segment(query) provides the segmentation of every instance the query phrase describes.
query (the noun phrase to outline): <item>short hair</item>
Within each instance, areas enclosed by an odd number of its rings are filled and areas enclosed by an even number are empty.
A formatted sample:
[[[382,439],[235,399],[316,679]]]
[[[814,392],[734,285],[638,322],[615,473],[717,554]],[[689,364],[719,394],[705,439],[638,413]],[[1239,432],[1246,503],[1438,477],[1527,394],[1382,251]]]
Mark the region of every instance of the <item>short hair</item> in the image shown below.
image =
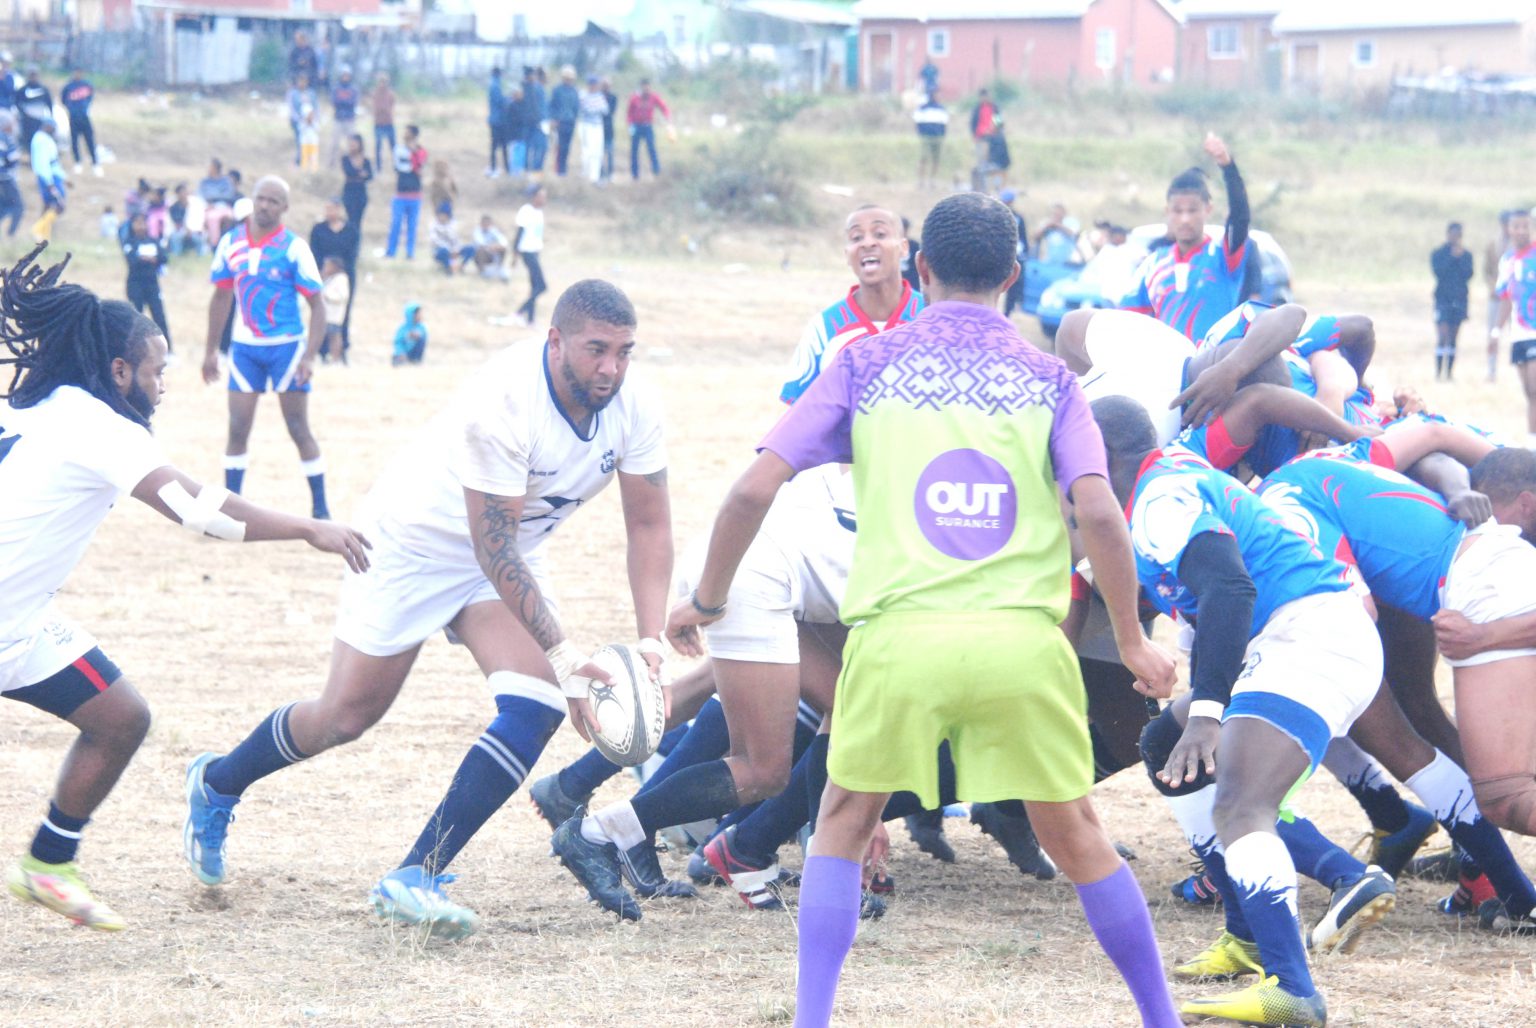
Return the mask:
[[[1458,221],[1452,221],[1447,226],[1447,232],[1463,232],[1463,225]]]
[[[1536,452],[1520,447],[1505,447],[1493,450],[1470,470],[1470,483],[1473,489],[1486,495],[1492,501],[1502,503],[1511,501],[1522,492],[1529,491],[1536,492]]]
[[[1157,448],[1157,435],[1149,414],[1141,404],[1131,398],[1117,395],[1099,398],[1091,403],[1090,408],[1102,434],[1107,454],[1112,459],[1140,455]]]
[[[633,328],[637,323],[635,308],[625,293],[615,285],[601,279],[584,279],[573,284],[562,293],[554,307],[552,324],[563,333],[575,333],[591,320],[608,325]]]
[[[1016,261],[1018,238],[1017,220],[1004,204],[981,193],[967,192],[947,197],[934,206],[925,219],[921,233],[921,252],[934,279],[946,286],[968,292],[985,292],[999,288],[1012,272]]]
[[[1173,178],[1167,190],[1166,197],[1171,199],[1175,194],[1193,193],[1199,195],[1203,201],[1210,202],[1212,198],[1206,174],[1204,170],[1198,167],[1190,167],[1181,172]]]

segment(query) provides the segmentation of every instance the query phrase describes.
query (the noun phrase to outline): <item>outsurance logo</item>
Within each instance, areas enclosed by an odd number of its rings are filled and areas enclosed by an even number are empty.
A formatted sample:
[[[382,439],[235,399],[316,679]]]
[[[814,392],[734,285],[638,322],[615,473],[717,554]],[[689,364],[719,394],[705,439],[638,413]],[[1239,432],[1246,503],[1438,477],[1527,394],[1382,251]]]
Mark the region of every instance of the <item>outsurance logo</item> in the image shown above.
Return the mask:
[[[1005,468],[997,461],[976,449],[956,449],[941,454],[931,461],[918,480],[914,500],[915,515],[925,538],[942,553],[963,560],[978,560],[998,552],[1012,536],[1017,519],[1017,499],[1014,483]]]

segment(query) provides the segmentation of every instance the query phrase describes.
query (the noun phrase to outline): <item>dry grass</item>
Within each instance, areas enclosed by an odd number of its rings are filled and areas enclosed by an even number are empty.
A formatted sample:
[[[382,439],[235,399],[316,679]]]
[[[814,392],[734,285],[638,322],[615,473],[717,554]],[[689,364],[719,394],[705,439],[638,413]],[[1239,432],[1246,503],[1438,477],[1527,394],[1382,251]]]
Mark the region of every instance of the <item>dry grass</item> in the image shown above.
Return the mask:
[[[0,902],[0,1008],[9,1024],[779,1024],[791,1017],[794,941],[792,918],[753,914],[718,889],[696,904],[650,903],[639,926],[602,918],[547,855],[545,826],[517,796],[461,856],[455,896],[483,913],[484,931],[457,946],[423,945],[373,924],[365,911],[366,887],[402,855],[493,708],[466,654],[431,641],[395,710],[361,742],[253,787],[231,836],[232,883],[215,891],[197,886],[180,859],[181,772],[195,752],[231,746],[277,703],[312,694],[323,680],[340,565],[297,545],[234,547],[193,541],[131,502],[113,516],[61,597],[144,691],[158,715],[148,743],[90,829],[83,857],[96,885],[132,922],[117,938],[76,931],[38,909]],[[548,268],[555,291],[584,274],[615,279],[639,306],[645,371],[662,386],[670,417],[676,529],[680,545],[696,539],[774,412],[779,374],[804,318],[847,287],[833,244],[835,230],[719,237],[714,253],[692,259],[627,254],[604,217],[570,214],[562,191],[551,204]],[[1069,885],[1020,879],[989,840],[952,822],[959,864],[943,867],[916,852],[897,827],[892,867],[902,889],[886,920],[865,928],[849,962],[839,1015],[853,1025],[1126,1025],[1135,1014],[1083,926]],[[1457,388],[1425,383],[1430,341],[1423,258],[1447,218],[1501,206],[1503,183],[1520,181],[1520,158],[1435,150],[1425,160],[1457,171],[1469,209],[1436,207],[1438,186],[1397,177],[1397,161],[1310,166],[1312,196],[1358,200],[1356,260],[1346,277],[1322,232],[1332,213],[1295,225],[1301,296],[1321,310],[1361,309],[1379,317],[1379,384],[1415,381],[1438,403],[1501,429],[1518,429],[1522,405],[1509,371],[1495,388],[1480,385],[1480,360],[1468,359]],[[486,323],[521,302],[522,287],[434,277],[421,256],[414,267],[366,265],[352,368],[322,370],[314,416],[338,513],[349,511],[392,452],[509,333]],[[1443,887],[1406,881],[1397,913],[1352,956],[1318,967],[1338,1025],[1444,1024],[1506,1026],[1531,1022],[1532,943],[1465,932],[1430,909]],[[80,254],[79,279],[121,296],[121,264],[94,236],[94,214],[137,174],[194,178],[210,147],[253,174],[263,152],[281,154],[285,128],[269,110],[173,108],[107,100],[102,135],[126,159],[103,184],[86,178],[61,240]],[[1220,918],[1168,900],[1165,885],[1185,873],[1179,832],[1139,773],[1131,770],[1095,794],[1113,834],[1136,848],[1166,958],[1188,956],[1214,938]],[[555,581],[575,639],[593,645],[630,632],[616,501],[604,499],[561,535]],[[71,730],[16,705],[0,721],[0,818],[9,854],[24,850]],[[194,358],[176,365],[156,429],[177,464],[202,480],[218,480],[224,393],[200,387]],[[510,187],[481,180],[477,107],[456,135],[444,107],[428,108],[428,145],[459,167],[466,216],[486,207],[511,222]],[[300,510],[308,496],[270,400],[259,417],[247,492],[258,501]],[[200,349],[207,293],[199,261],[183,261],[166,280],[167,304],[184,353]],[[434,339],[425,368],[391,370],[386,353],[402,302],[424,298]],[[1031,183],[1031,210],[1060,193],[1087,209],[1124,188],[1105,170]],[[1319,780],[1303,798],[1336,839],[1353,840],[1363,820],[1341,789]],[[1415,254],[1369,248],[1385,181],[1420,204],[1403,208],[1391,232],[1414,241]],[[1254,180],[1289,173],[1281,149],[1324,145],[1293,140],[1243,158]],[[916,214],[922,198],[880,182],[900,173],[884,165],[863,181]],[[291,223],[308,226],[326,182],[303,179]],[[561,732],[535,774],[547,773],[581,751],[573,733]],[[385,221],[381,188],[367,217],[371,246]],[[1302,903],[1315,917],[1326,896],[1307,885]],[[621,207],[647,194],[625,187],[611,193]],[[1536,868],[1536,845],[1520,839],[1516,852]],[[604,801],[628,792],[623,777],[599,793]]]

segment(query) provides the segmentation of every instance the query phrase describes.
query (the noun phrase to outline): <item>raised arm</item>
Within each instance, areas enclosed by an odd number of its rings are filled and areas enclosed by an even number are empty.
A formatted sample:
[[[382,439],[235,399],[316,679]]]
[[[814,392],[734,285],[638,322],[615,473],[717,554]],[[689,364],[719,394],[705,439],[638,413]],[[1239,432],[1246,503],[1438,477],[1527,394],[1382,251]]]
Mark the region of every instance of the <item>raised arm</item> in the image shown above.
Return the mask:
[[[1249,237],[1251,214],[1245,183],[1225,143],[1213,133],[1207,135],[1204,146],[1206,152],[1221,169],[1228,200],[1229,212],[1224,239],[1224,248],[1229,258],[1239,253]]]

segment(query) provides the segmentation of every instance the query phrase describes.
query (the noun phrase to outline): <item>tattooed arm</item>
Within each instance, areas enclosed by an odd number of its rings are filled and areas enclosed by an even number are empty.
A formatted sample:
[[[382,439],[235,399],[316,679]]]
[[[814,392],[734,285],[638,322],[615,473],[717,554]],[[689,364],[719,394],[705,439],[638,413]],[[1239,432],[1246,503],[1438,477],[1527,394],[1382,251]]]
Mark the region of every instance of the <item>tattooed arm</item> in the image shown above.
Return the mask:
[[[618,478],[627,536],[627,564],[630,587],[634,603],[638,638],[660,640],[663,631],[674,560],[674,550],[670,518],[670,506],[666,468],[650,474],[636,475],[620,472]],[[647,654],[646,659],[654,671],[659,668],[660,654]]]

